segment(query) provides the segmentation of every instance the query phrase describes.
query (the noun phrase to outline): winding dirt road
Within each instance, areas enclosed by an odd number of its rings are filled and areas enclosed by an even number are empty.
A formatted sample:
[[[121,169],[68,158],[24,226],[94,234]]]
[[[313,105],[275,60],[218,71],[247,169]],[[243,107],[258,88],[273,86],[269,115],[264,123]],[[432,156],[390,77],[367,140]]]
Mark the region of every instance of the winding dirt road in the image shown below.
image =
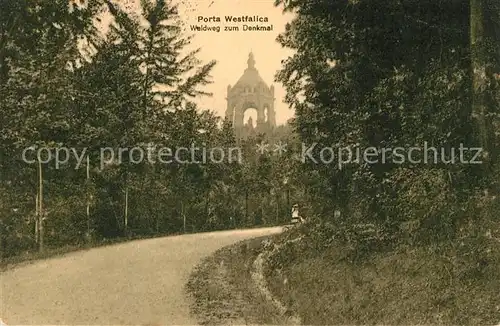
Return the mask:
[[[278,233],[281,227],[260,229],[229,231],[168,237],[137,241],[68,254],[62,257],[41,261],[30,265],[9,270],[0,275],[1,288],[0,299],[0,318],[8,325],[52,325],[56,324],[73,325],[192,325],[197,324],[196,319],[189,312],[190,299],[186,297],[184,287],[191,272],[201,259],[222,247],[244,239]]]

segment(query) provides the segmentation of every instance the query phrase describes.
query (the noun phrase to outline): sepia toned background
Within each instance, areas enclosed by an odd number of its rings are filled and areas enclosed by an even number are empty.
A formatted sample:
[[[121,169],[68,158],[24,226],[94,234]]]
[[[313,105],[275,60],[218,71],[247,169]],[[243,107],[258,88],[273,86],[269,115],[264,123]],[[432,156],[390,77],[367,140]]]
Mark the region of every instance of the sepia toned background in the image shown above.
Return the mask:
[[[277,36],[285,30],[285,25],[292,20],[293,14],[283,13],[281,7],[274,7],[274,0],[219,0],[189,1],[182,0],[178,1],[179,10],[184,20],[186,35],[194,35],[190,50],[201,47],[201,51],[197,57],[205,63],[215,59],[217,63],[212,73],[213,83],[204,89],[214,95],[210,98],[205,97],[194,100],[201,108],[215,111],[222,118],[226,109],[226,102],[225,98],[228,85],[234,85],[243,73],[247,65],[248,54],[251,50],[254,55],[257,68],[261,76],[268,85],[274,84],[276,100],[275,104],[277,125],[283,124],[295,114],[284,101],[285,91],[280,83],[274,83],[274,75],[281,67],[281,61],[293,53],[288,49],[284,49],[276,40]],[[264,25],[273,24],[273,31],[242,31],[224,31],[225,15],[240,16],[255,16],[268,17],[268,23],[260,23]],[[190,26],[197,24],[206,24],[212,26],[221,26],[221,32],[208,31],[200,32],[192,32]],[[205,23],[197,21],[198,16],[210,17],[218,15],[221,19],[221,23]],[[119,2],[132,12],[139,12],[138,1]],[[244,122],[250,117],[256,122],[256,110],[250,109],[245,112]],[[110,18],[107,14],[103,20],[102,28],[105,33],[110,22]],[[243,22],[230,24],[242,26]]]

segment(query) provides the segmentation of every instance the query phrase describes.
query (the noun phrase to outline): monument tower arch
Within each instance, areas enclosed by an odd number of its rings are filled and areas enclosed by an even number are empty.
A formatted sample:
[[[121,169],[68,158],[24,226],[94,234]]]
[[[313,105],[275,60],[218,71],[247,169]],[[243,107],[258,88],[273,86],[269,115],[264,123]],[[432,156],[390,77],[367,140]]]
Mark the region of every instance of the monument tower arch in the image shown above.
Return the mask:
[[[254,54],[250,52],[247,62],[247,67],[242,75],[234,86],[229,85],[227,88],[227,107],[225,115],[232,123],[236,131],[243,130],[245,124],[244,119],[244,115],[245,111],[251,108],[256,109],[257,115],[256,128],[261,131],[265,131],[276,126],[275,108],[274,86],[272,85],[269,87],[262,78],[255,66]]]

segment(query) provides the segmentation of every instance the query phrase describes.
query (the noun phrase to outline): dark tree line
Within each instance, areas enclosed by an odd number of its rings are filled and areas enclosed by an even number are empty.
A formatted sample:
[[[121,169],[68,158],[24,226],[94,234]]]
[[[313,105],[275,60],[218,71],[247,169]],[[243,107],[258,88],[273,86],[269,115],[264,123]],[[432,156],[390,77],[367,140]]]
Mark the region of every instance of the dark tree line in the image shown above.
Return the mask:
[[[296,52],[286,60],[276,78],[286,86],[288,103],[296,110],[293,135],[288,126],[247,140],[236,139],[231,126],[207,110],[192,103],[192,98],[211,95],[203,91],[215,62],[203,63],[197,60],[197,51],[185,54],[191,39],[183,35],[176,7],[165,1],[141,1],[142,13],[133,16],[113,1],[89,1],[87,6],[69,5],[67,1],[5,1],[0,4],[0,109],[0,208],[3,257],[36,248],[35,214],[46,217],[41,223],[47,247],[133,235],[142,236],[284,223],[290,203],[300,200],[311,220],[317,221],[315,232],[353,227],[361,223],[375,224],[385,239],[421,243],[477,238],[498,229],[498,122],[500,55],[500,7],[496,0],[397,1],[297,0],[276,2],[297,15],[277,41]],[[25,164],[20,156],[25,147],[88,148],[89,162],[98,162],[101,148],[165,146],[175,149],[193,144],[241,148],[245,159],[242,164],[135,164],[127,160],[101,169],[94,165],[76,170],[70,165],[55,169],[49,165]],[[401,163],[348,164],[340,168],[312,162],[301,164],[290,150],[284,156],[257,155],[255,146],[264,139],[272,143],[282,139],[300,152],[300,143],[318,143],[317,148],[420,147],[425,143],[448,152],[461,146],[484,147],[483,164],[425,164]],[[107,35],[101,35],[95,25],[105,11],[114,21]]]
[[[422,147],[424,143],[448,153],[460,147],[483,147],[482,164],[447,164],[440,161],[430,164],[396,163],[348,164],[341,169],[311,162],[301,167],[303,178],[309,180],[307,193],[315,214],[320,221],[317,233],[323,232],[329,224],[351,227],[360,223],[370,223],[378,226],[387,239],[429,244],[449,240],[459,243],[458,238],[477,238],[498,229],[498,126],[500,54],[500,7],[497,1],[313,1],[298,0],[294,1],[277,1],[277,5],[297,13],[296,17],[286,28],[278,41],[285,47],[296,50],[295,54],[286,60],[277,78],[286,85],[288,103],[296,109],[294,125],[302,141],[337,148],[397,148]],[[335,210],[341,210],[341,219],[334,216]],[[486,247],[475,247],[480,252]]]
[[[210,73],[216,62],[202,63],[197,58],[198,50],[187,52],[192,37],[183,35],[181,21],[176,6],[167,1],[141,1],[141,15],[131,15],[118,1],[90,1],[85,5],[61,0],[45,1],[1,1],[0,34],[0,96],[1,100],[0,171],[0,205],[2,258],[39,248],[64,246],[124,237],[138,237],[283,223],[286,208],[284,186],[275,173],[285,163],[275,158],[257,156],[255,149],[258,139],[239,140],[235,138],[232,127],[207,108],[198,108],[192,101],[195,97],[210,96],[202,88],[211,82]],[[245,160],[241,162],[201,163],[182,164],[175,161],[170,164],[135,163],[125,151],[120,163],[100,166],[102,148],[112,148],[116,154],[119,148],[167,147],[174,150],[192,145],[203,147],[242,148]],[[75,158],[57,168],[52,164],[28,164],[22,160],[23,149],[51,148],[53,154],[57,149],[70,148],[79,153],[86,149],[82,165],[77,170]],[[106,35],[101,35],[97,26],[104,15],[112,16],[112,23]],[[266,137],[284,139],[292,134],[284,127]],[[202,160],[201,153],[197,153],[196,161]]]

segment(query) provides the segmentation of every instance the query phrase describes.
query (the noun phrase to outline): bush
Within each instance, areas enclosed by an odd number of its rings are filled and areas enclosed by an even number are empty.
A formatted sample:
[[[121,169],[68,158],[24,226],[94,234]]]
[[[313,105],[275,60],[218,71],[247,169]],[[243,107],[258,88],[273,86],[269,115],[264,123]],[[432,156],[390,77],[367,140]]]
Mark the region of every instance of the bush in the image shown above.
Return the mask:
[[[447,170],[437,168],[423,169],[398,168],[383,183],[391,189],[381,200],[389,218],[388,223],[397,227],[398,237],[410,244],[419,243],[428,243],[454,238],[458,224],[465,216],[465,210],[466,204],[459,201],[455,192],[452,188]]]

